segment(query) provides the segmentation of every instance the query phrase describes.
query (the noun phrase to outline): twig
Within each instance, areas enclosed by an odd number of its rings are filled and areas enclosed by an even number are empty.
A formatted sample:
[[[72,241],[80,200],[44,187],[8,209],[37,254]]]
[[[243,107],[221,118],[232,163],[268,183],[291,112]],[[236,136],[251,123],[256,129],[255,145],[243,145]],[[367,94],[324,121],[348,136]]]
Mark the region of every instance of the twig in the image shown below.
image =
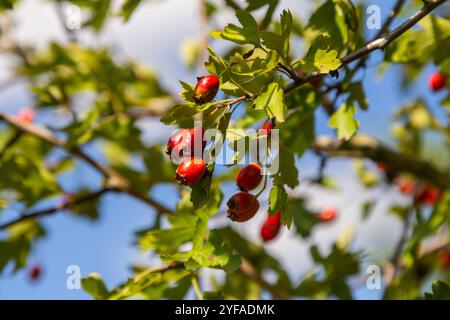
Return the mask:
[[[104,194],[108,192],[114,190],[111,188],[104,188],[97,191],[75,198],[60,202],[60,203],[52,207],[46,209],[28,212],[29,213],[25,213],[16,219],[0,225],[0,230],[5,229],[15,224],[28,220],[51,215],[63,210],[88,202],[92,201],[100,197]]]
[[[342,141],[326,136],[320,136],[316,138],[311,147],[314,151],[325,152],[330,156],[361,157],[369,158],[377,162],[382,162],[388,164],[393,171],[398,172],[408,172],[423,180],[428,182],[443,190],[450,189],[450,174],[441,172],[425,161],[395,151],[383,145],[374,139],[364,135],[358,134],[348,141]]]
[[[391,11],[383,24],[372,40],[373,41],[374,41],[379,38],[386,32],[387,32],[390,26],[395,18],[399,13],[406,1],[407,0],[398,0]],[[367,55],[366,57],[360,60],[350,72],[351,73],[351,77],[353,77],[356,72],[362,67],[364,66],[367,59]]]
[[[251,262],[244,258],[242,258],[242,263],[240,268],[240,272],[241,272],[246,276],[255,282],[270,293],[274,299],[284,300],[289,299],[291,295],[287,292],[280,288],[271,284],[264,280],[260,273],[256,269],[251,263]]]
[[[5,152],[11,147],[18,141],[22,134],[22,132],[20,131],[15,131],[11,137],[6,143],[0,151],[0,158],[2,158]]]
[[[403,225],[403,229],[400,237],[396,245],[393,253],[387,266],[390,270],[389,275],[385,280],[385,289],[383,295],[383,300],[386,299],[390,284],[391,284],[401,264],[401,256],[405,243],[408,241],[409,237],[408,235],[413,221],[414,221],[414,213],[416,208],[410,210],[404,221]]]
[[[14,117],[0,112],[0,120],[3,120],[11,125],[24,132],[30,134],[65,150],[69,153],[85,161],[98,171],[106,178],[108,179],[108,187],[116,188],[151,206],[157,210],[165,214],[173,214],[173,211],[152,198],[134,189],[131,182],[111,168],[100,163],[85,153],[82,149],[77,146],[70,146],[63,140],[57,137],[51,132],[45,128],[39,127],[33,124],[26,124],[18,120]]]
[[[225,4],[231,8],[236,11],[243,9],[233,0],[225,0]]]
[[[364,57],[375,50],[384,49],[389,44],[415,25],[433,10],[447,1],[448,0],[436,0],[425,2],[425,5],[421,9],[411,16],[402,24],[397,28],[387,34],[368,43],[358,50],[347,55],[341,59],[341,64],[339,69],[355,61]],[[283,88],[285,94],[288,94],[301,86],[312,81],[319,79],[328,74],[323,74],[316,71],[298,78]],[[244,95],[236,99],[249,100]]]
[[[76,35],[74,31],[68,28],[65,22],[66,17],[64,12],[63,11],[63,7],[61,3],[60,2],[56,2],[58,3],[55,3],[55,9],[58,16],[60,22],[63,28],[68,40],[71,42],[78,42],[77,36]]]

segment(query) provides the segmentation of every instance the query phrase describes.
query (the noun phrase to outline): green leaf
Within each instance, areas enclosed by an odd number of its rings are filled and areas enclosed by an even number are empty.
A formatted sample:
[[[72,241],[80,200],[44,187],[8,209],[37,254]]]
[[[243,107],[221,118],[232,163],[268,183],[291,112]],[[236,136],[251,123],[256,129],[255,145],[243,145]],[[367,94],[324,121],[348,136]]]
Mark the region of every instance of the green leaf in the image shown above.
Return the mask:
[[[266,13],[262,21],[262,25],[264,26],[268,26],[271,22],[272,16],[279,2],[279,0],[247,0],[248,5],[246,9],[246,10],[251,11],[253,11],[259,9],[264,6],[268,6]]]
[[[350,46],[351,50],[356,47],[357,43],[354,38],[358,31],[358,20],[357,13],[354,6],[350,0],[327,0],[312,14],[305,29],[307,32],[307,38],[313,38],[319,34],[324,33],[329,34],[331,38],[333,48],[340,49],[346,46]]]
[[[187,269],[192,269],[202,267],[219,268],[224,270],[228,273],[232,273],[238,269],[241,263],[240,258],[232,253],[230,247],[225,243],[223,241],[219,234],[218,230],[213,229],[209,233],[209,239],[201,247],[195,248],[189,253],[190,257],[185,265]]]
[[[355,101],[357,102],[359,107],[363,110],[367,110],[368,108],[368,102],[362,84],[362,82],[357,82],[350,84],[350,85],[348,89],[350,93],[349,101]]]
[[[184,104],[178,104],[173,107],[169,110],[161,117],[160,121],[165,124],[168,125],[172,125],[192,118],[192,116],[199,112],[198,111],[196,104],[186,103]]]
[[[260,44],[260,36],[257,22],[249,12],[244,10],[237,10],[236,15],[243,28],[237,26],[233,24],[229,24],[225,27],[223,32],[221,31],[212,31],[210,34],[215,38],[228,40],[240,44],[252,44],[259,48]]]
[[[45,235],[45,231],[37,221],[32,220],[28,220],[16,224],[7,229],[7,238],[0,241],[0,273],[7,264],[12,263],[14,267],[13,270],[15,272],[27,265],[28,256],[36,240],[37,240]]]
[[[293,189],[299,184],[298,175],[299,175],[298,170],[295,164],[295,158],[294,154],[290,152],[281,146],[280,147],[278,156],[279,160],[279,169],[280,175],[282,182],[288,186]]]
[[[349,106],[347,103],[343,103],[339,109],[330,117],[328,124],[331,127],[337,129],[338,133],[338,138],[340,139],[349,140],[356,132],[360,125],[359,121],[354,118],[354,116],[356,113],[356,108],[353,104]]]
[[[256,46],[260,46],[260,38],[258,26],[257,22],[249,12],[245,10],[240,10],[236,11],[236,16],[241,24],[243,28],[242,29],[242,33],[245,37],[245,38]]]
[[[283,122],[287,113],[287,107],[284,101],[284,93],[281,87],[278,82],[274,82],[269,84],[265,90],[255,99],[254,104],[256,110],[265,110],[265,111],[269,118],[275,118],[279,122]]]
[[[281,220],[283,224],[285,224],[289,229],[292,223],[292,218],[290,205],[288,199],[288,195],[283,185],[280,181],[278,177],[274,178],[274,183],[270,191],[269,196],[269,215],[274,215],[281,209]]]
[[[261,37],[264,41],[264,45],[268,48],[276,51],[279,55],[285,59],[287,58],[289,51],[289,38],[292,28],[292,19],[293,21],[292,15],[289,10],[284,10],[281,15],[281,35],[271,31],[261,31]]]
[[[314,114],[313,110],[296,110],[287,117],[285,122],[278,125],[280,137],[280,145],[289,152],[298,154],[297,156],[301,157],[305,151],[309,148],[314,138],[315,131]]]
[[[292,200],[290,204],[293,220],[294,225],[297,232],[304,238],[309,237],[313,229],[313,227],[319,223],[319,221],[314,213],[306,209],[304,199],[300,198],[295,198],[297,199]]]
[[[87,278],[83,278],[81,281],[83,289],[88,293],[95,299],[99,300],[103,300],[107,299],[111,295],[110,294],[103,281],[100,275],[95,273],[91,273]]]
[[[141,2],[141,0],[126,0],[122,5],[121,11],[120,15],[124,18],[125,21],[128,21],[134,11],[135,11],[137,7]]]
[[[150,250],[155,249],[159,251],[165,252],[170,251],[176,251],[180,245],[181,245],[192,240],[194,236],[195,232],[195,227],[184,227],[186,228],[181,228],[161,229],[145,231],[138,234],[138,243],[141,249],[146,250]]]
[[[324,74],[328,73],[337,69],[341,66],[341,61],[337,58],[338,52],[330,47],[331,42],[329,35],[322,34],[317,37],[309,49],[307,54],[301,62],[302,71],[309,73],[314,72],[318,72]]]
[[[432,283],[432,293],[425,293],[425,295],[426,299],[431,300],[450,300],[450,288],[445,282],[438,280],[437,280]]]

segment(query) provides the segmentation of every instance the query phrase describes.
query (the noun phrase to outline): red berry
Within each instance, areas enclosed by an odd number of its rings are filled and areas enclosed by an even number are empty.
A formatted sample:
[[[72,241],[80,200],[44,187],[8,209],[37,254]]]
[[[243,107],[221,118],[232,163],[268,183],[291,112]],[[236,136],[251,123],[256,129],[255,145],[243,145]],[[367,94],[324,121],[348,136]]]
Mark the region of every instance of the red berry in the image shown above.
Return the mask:
[[[205,174],[207,169],[207,164],[202,158],[192,157],[185,160],[177,167],[176,174],[176,179],[179,183],[190,186],[192,187],[200,181],[201,181]]]
[[[437,258],[438,262],[438,263],[442,268],[446,269],[450,269],[450,250],[448,249],[444,249],[440,251]]]
[[[268,119],[268,120],[264,122],[264,123],[261,127],[262,132],[263,130],[263,134],[265,134],[270,135],[271,131],[272,130],[274,126],[274,122],[273,119]]]
[[[42,272],[41,267],[38,265],[34,265],[29,269],[28,274],[29,279],[34,282],[35,281],[39,280],[41,276]]]
[[[184,156],[184,150],[190,150],[191,155],[195,155],[195,139],[199,136],[198,140],[201,140],[201,144],[202,152],[206,145],[206,141],[204,141],[204,128],[200,127],[195,127],[190,129],[179,129],[169,138],[165,152],[168,156],[172,157],[172,153],[177,154],[180,158]]]
[[[379,170],[383,172],[384,172],[388,171],[388,167],[385,163],[381,162],[376,162],[376,165]]]
[[[281,220],[280,222],[281,215],[281,211],[278,211],[275,215],[269,216],[266,219],[262,227],[260,232],[261,236],[264,241],[269,241],[274,239],[279,233],[281,226]]]
[[[244,191],[249,191],[255,189],[260,183],[263,177],[262,174],[262,168],[259,164],[251,163],[239,171],[237,178],[237,184],[240,189]]]
[[[202,77],[198,79],[198,82],[193,92],[193,99],[199,104],[203,104],[212,101],[216,95],[218,91],[219,85],[219,78],[214,75],[208,75]]]
[[[228,216],[232,221],[243,222],[247,221],[255,215],[259,208],[259,203],[255,196],[251,194],[244,192],[239,192],[232,196],[227,202],[228,210]]]
[[[265,241],[266,242],[272,240],[279,234],[280,226],[273,226],[271,225],[266,221],[261,228],[260,234],[264,242]]]
[[[33,109],[31,108],[25,107],[27,108],[22,108],[17,112],[16,116],[18,120],[26,124],[31,123],[34,121],[35,117],[35,113]]]
[[[318,217],[321,222],[329,222],[335,219],[337,215],[337,209],[333,206],[328,206],[324,208],[323,208]]]
[[[428,81],[429,86],[431,90],[436,91],[437,91],[443,88],[444,87],[447,80],[447,77],[439,72],[435,72],[429,76]]]
[[[272,225],[273,226],[277,226],[281,225],[281,210],[280,210],[274,215],[268,216],[266,220],[268,224]]]
[[[430,205],[434,205],[436,201],[440,198],[441,192],[436,188],[430,186],[424,185],[420,185],[417,189],[415,194],[414,197],[417,203],[421,204],[425,203]]]
[[[402,194],[413,194],[415,190],[415,186],[416,186],[415,182],[409,179],[401,178],[396,182],[396,183],[400,190]]]

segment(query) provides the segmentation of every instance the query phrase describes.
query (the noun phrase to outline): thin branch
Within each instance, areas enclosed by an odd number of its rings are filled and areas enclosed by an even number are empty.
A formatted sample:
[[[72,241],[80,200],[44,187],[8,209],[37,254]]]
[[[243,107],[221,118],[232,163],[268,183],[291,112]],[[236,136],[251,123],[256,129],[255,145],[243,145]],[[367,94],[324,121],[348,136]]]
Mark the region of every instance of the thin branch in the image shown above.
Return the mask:
[[[385,48],[389,44],[395,40],[401,35],[410,29],[433,10],[447,1],[448,0],[433,0],[425,3],[423,7],[397,28],[387,34],[368,43],[358,50],[340,59],[341,63],[339,69],[353,62],[366,56],[370,53],[376,50]],[[283,88],[285,94],[289,93],[303,85],[312,81],[319,79],[328,74],[322,74],[316,71],[298,78]],[[239,101],[246,100],[251,100],[255,98],[253,97],[242,96],[237,98]]]
[[[144,202],[161,212],[165,214],[173,214],[173,211],[168,208],[151,197],[136,190],[132,187],[132,183],[113,169],[98,162],[77,146],[70,146],[63,140],[54,135],[51,131],[33,124],[27,124],[18,120],[13,116],[2,113],[0,113],[0,119],[15,127],[23,132],[30,134],[60,148],[64,149],[69,153],[85,161],[98,171],[106,178],[108,179],[108,187],[116,188]]]
[[[388,272],[389,276],[385,280],[385,289],[383,295],[383,300],[386,299],[390,284],[391,284],[401,264],[401,255],[406,242],[408,241],[409,237],[408,235],[412,224],[414,220],[414,216],[415,210],[411,209],[404,221],[401,235],[396,245],[393,253],[391,257],[389,262],[386,267],[391,270]]]
[[[28,212],[29,213],[25,213],[16,219],[0,225],[0,231],[7,228],[18,223],[31,219],[33,219],[51,215],[63,210],[71,208],[84,203],[92,201],[99,198],[104,194],[108,192],[114,190],[111,188],[104,188],[97,191],[81,196],[77,198],[69,198],[68,200],[60,202],[60,203],[52,207],[46,209]]]
[[[22,132],[20,131],[15,131],[9,140],[8,140],[0,151],[0,158],[2,158],[5,152],[15,144],[20,138],[22,134]]]
[[[239,271],[249,278],[254,281],[264,289],[270,293],[274,299],[285,300],[290,298],[291,296],[289,293],[278,287],[267,282],[250,262],[246,259],[242,257],[242,263]]]
[[[63,9],[63,5],[59,2],[58,2],[56,3],[55,4],[55,9],[59,20],[61,25],[63,28],[68,40],[71,42],[78,42],[78,40],[74,30],[68,28],[66,24],[66,16]]]
[[[404,5],[406,1],[407,0],[398,0],[389,14],[387,18],[381,27],[372,40],[373,41],[374,41],[379,38],[386,32],[389,30],[390,26],[395,18],[399,13]],[[364,66],[367,59],[367,55],[365,58],[361,59],[360,60],[350,72],[351,72],[352,76],[353,77],[356,72],[362,67]]]
[[[374,40],[380,37],[386,32],[389,30],[390,26],[394,20],[400,12],[406,1],[407,0],[397,0],[397,1],[393,8],[388,15],[388,16],[379,30],[375,36],[373,40]]]
[[[322,136],[316,137],[311,147],[316,151],[325,152],[330,156],[359,157],[364,157],[369,158],[377,162],[382,162],[387,164],[394,172],[407,172],[412,174],[423,181],[427,181],[440,189],[445,190],[450,188],[450,174],[441,172],[427,162],[408,155],[397,152],[380,143],[374,139],[364,135],[358,134],[348,141],[340,141],[330,137]]]
[[[225,4],[229,7],[236,11],[243,9],[233,0],[225,0]]]

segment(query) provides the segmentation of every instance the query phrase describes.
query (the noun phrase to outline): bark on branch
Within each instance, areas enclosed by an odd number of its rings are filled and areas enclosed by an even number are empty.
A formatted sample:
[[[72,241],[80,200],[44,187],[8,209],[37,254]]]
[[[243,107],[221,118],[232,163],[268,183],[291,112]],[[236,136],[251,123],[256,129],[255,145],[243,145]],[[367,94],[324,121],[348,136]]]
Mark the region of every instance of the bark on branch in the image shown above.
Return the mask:
[[[149,196],[140,192],[133,187],[131,182],[113,169],[100,163],[86,153],[79,146],[70,146],[64,140],[57,137],[50,131],[42,127],[22,122],[18,120],[13,116],[2,113],[0,113],[0,119],[6,122],[10,125],[25,133],[32,135],[46,142],[63,149],[70,154],[78,158],[83,160],[89,164],[104,176],[107,180],[107,186],[110,188],[115,188],[136,198],[151,206],[163,214],[173,214],[173,211]]]
[[[331,156],[354,157],[362,157],[369,158],[377,162],[382,162],[388,165],[390,169],[396,172],[403,172],[410,173],[420,179],[428,182],[443,190],[450,188],[450,174],[439,171],[426,161],[421,160],[411,156],[397,152],[384,145],[372,138],[362,134],[358,134],[348,141],[342,141],[326,136],[320,136],[316,138],[312,145],[312,149],[317,151],[324,152]]]

